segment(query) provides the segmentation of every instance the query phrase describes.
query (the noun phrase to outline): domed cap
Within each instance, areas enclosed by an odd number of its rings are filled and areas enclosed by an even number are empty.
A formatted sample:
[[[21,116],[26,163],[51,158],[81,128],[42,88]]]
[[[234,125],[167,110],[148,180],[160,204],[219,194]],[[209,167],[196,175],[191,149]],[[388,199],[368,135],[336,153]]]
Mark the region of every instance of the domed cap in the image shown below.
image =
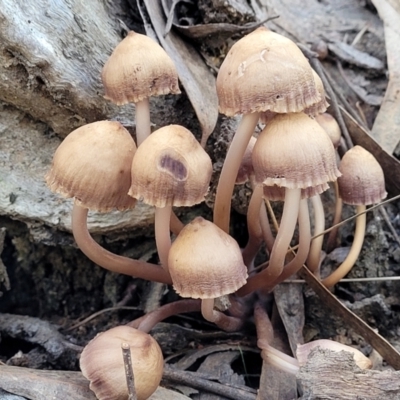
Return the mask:
[[[170,125],[159,129],[150,135],[139,147],[132,162],[131,177],[131,184],[129,195],[146,203],[158,207],[163,207],[167,205],[182,206],[190,206],[202,202],[208,191],[212,170],[211,159],[189,130],[179,125]]]
[[[247,269],[243,262],[241,251],[236,241],[213,223],[206,220],[201,217],[197,217],[190,223],[184,227],[172,245],[169,253],[168,264],[174,287],[178,294],[184,297],[199,298],[204,299],[217,297],[232,293],[245,284],[247,276]]]
[[[323,113],[316,116],[315,119],[321,126],[326,132],[330,138],[333,144],[335,149],[339,146],[341,137],[341,131],[339,126],[335,118],[331,115],[327,113]]]
[[[102,72],[102,79],[105,90],[105,98],[119,105],[125,104],[129,102],[138,102],[148,97],[169,94],[179,94],[178,76],[174,63],[161,46],[147,36],[130,31],[126,37],[119,43],[104,66]]]
[[[162,352],[157,342],[148,334],[128,326],[118,326],[97,335],[84,349],[80,358],[80,367],[83,374],[90,382],[90,388],[99,400],[117,400],[128,399],[128,393],[125,370],[121,346],[124,342],[130,346],[135,387],[138,400],[146,400],[157,389],[162,377],[164,362]]]
[[[74,198],[78,203],[87,208],[105,212],[114,209],[124,210],[135,207],[136,200],[127,195],[131,179],[130,172],[132,160],[136,150],[136,146],[133,139],[129,133],[119,122],[111,121],[101,121],[85,125],[70,133],[63,141],[55,152],[51,169],[46,176],[46,181],[51,190],[68,198]]]
[[[320,99],[318,102],[311,106],[304,109],[304,113],[305,113],[310,116],[316,116],[322,113],[324,113],[329,105],[326,99],[325,91],[322,80],[321,79],[317,73],[313,70],[312,71],[315,84],[317,90],[320,95]]]
[[[343,175],[338,179],[339,193],[344,203],[355,205],[368,205],[378,203],[386,197],[387,193],[385,189],[384,173],[380,165],[371,153],[366,150],[362,147],[357,145],[352,148],[345,153],[340,163],[339,168]]]
[[[254,147],[252,159],[257,182],[270,186],[275,185],[290,188],[307,188],[311,186],[318,186],[330,181],[335,181],[340,174],[337,168],[334,149],[331,141],[326,133],[317,122],[303,113],[292,113],[288,114],[277,114],[269,123],[260,134]]]
[[[320,96],[315,86],[311,68],[308,61],[294,42],[287,38],[271,31],[267,28],[260,27],[237,42],[232,46],[220,68],[216,82],[219,101],[219,111],[227,116],[257,112],[270,111],[281,113],[298,112],[320,101]]]

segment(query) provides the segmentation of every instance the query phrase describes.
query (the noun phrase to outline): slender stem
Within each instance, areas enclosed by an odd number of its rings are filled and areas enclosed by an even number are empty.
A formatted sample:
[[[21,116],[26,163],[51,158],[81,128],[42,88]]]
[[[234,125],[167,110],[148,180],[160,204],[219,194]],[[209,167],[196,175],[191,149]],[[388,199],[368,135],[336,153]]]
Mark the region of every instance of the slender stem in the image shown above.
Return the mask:
[[[171,245],[170,228],[170,222],[171,218],[172,206],[167,206],[163,207],[156,207],[155,212],[155,237],[157,249],[160,261],[163,268],[168,272],[168,256]]]
[[[232,332],[237,331],[242,327],[244,321],[240,318],[229,316],[221,312],[214,309],[214,299],[202,299],[201,306],[201,311],[204,318],[208,321],[216,324],[220,328],[228,332]]]
[[[245,285],[237,291],[239,296],[244,296],[263,287],[267,286],[276,280],[282,272],[287,251],[294,232],[299,211],[301,193],[301,189],[290,189],[286,188],[285,193],[285,202],[282,214],[281,223],[271,253],[268,267],[259,273],[250,277]]]
[[[327,252],[330,253],[336,246],[336,240],[339,226],[336,226],[340,221],[341,220],[343,204],[341,197],[340,199],[338,183],[336,180],[334,183],[334,185],[336,202],[335,207],[335,211],[334,218],[332,224],[333,227],[329,233],[328,239],[327,242]]]
[[[184,225],[177,216],[174,211],[171,212],[170,225],[170,229],[173,234],[178,235],[182,229],[183,229]]]
[[[242,253],[243,259],[245,264],[248,268],[250,270],[254,262],[254,259],[260,248],[263,238],[262,231],[260,223],[260,214],[262,202],[263,189],[262,185],[257,185],[253,188],[253,192],[249,204],[247,214],[247,224],[248,232],[249,236],[248,241]]]
[[[299,216],[298,220],[299,228],[299,246],[296,254],[294,258],[284,267],[283,271],[276,281],[271,285],[267,288],[270,292],[276,285],[282,282],[300,270],[306,260],[309,253],[311,240],[310,221],[308,208],[307,199],[302,199],[300,202]]]
[[[267,200],[262,204],[260,212],[260,223],[263,235],[264,240],[269,253],[271,253],[275,240],[274,236],[273,236],[271,228],[269,221],[268,214],[266,208],[266,203],[269,203],[269,200]]]
[[[183,299],[170,303],[166,304],[151,312],[146,314],[143,316],[128,323],[127,325],[147,333],[151,331],[156,324],[170,317],[178,314],[194,312],[201,311],[201,300],[193,299]]]
[[[364,240],[366,225],[366,215],[364,211],[366,210],[366,205],[358,205],[357,208],[357,214],[362,213],[361,215],[357,216],[356,221],[356,225],[354,237],[352,245],[349,253],[344,261],[334,272],[324,279],[322,280],[322,284],[328,287],[332,287],[351,270],[357,259],[361,250]]]
[[[217,187],[214,208],[214,222],[216,225],[227,233],[229,233],[229,227],[231,203],[231,199],[237,174],[245,151],[257,124],[259,117],[259,113],[244,114],[231,143],[226,156]]]
[[[319,235],[320,234],[325,230],[325,216],[323,207],[321,199],[318,193],[310,199],[313,205],[314,215],[314,230],[313,234],[314,236],[318,235],[316,238],[312,239],[309,254],[307,260],[307,266],[314,274],[318,271],[320,263],[321,257],[321,253],[323,242],[324,235]]]
[[[137,147],[139,147],[144,140],[149,136],[151,132],[150,123],[150,111],[149,100],[150,99],[146,98],[141,101],[135,103],[136,111],[135,113],[136,117],[136,131]]]
[[[95,263],[104,268],[111,271],[157,282],[172,284],[171,276],[160,267],[156,265],[139,260],[132,259],[117,255],[105,249],[95,242],[88,231],[87,226],[87,219],[88,209],[80,206],[75,202],[73,207],[72,216],[72,228],[74,237],[77,244],[84,254]]]

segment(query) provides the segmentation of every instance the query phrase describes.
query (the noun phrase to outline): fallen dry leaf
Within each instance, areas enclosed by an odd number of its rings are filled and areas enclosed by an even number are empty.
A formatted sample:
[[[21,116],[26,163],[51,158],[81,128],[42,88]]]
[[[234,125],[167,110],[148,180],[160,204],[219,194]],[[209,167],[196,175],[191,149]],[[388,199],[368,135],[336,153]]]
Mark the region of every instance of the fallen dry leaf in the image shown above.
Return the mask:
[[[400,3],[396,0],[372,0],[372,2],[377,9],[380,17],[384,23],[385,38],[389,76],[389,81],[382,105],[376,118],[372,130],[372,134],[385,151],[392,155],[400,139],[400,54],[399,50],[400,36]]]

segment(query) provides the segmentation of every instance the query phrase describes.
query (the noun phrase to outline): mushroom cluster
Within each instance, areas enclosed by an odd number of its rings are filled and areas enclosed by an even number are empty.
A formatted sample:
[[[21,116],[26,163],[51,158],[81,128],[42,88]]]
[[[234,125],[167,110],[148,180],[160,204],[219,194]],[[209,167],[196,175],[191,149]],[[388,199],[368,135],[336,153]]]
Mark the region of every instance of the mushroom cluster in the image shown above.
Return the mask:
[[[305,264],[318,276],[325,225],[325,216],[320,194],[329,188],[329,181],[338,187],[338,211],[342,202],[356,205],[358,213],[354,243],[348,257],[338,269],[321,281],[327,286],[332,286],[349,271],[359,254],[365,229],[365,206],[382,200],[386,195],[382,170],[371,154],[359,146],[349,149],[338,166],[337,148],[340,142],[340,131],[330,115],[324,114],[328,106],[322,82],[295,43],[265,27],[261,27],[239,40],[230,50],[219,71],[216,82],[220,112],[226,116],[243,115],[226,155],[217,187],[212,222],[198,216],[184,227],[173,212],[173,206],[190,207],[203,201],[208,191],[212,173],[211,159],[189,130],[179,125],[164,126],[152,133],[150,127],[149,96],[179,93],[178,76],[173,62],[161,47],[148,37],[131,31],[116,48],[102,70],[106,98],[117,104],[134,103],[136,112],[136,141],[118,121],[100,121],[83,126],[70,133],[57,150],[46,181],[50,189],[68,198],[73,198],[72,229],[77,245],[96,264],[111,271],[171,285],[180,296],[188,298],[164,306],[147,318],[102,333],[86,346],[81,358],[81,368],[98,398],[117,399],[127,398],[121,344],[127,344],[135,359],[133,370],[138,399],[144,399],[150,396],[160,382],[162,371],[162,354],[157,344],[148,333],[153,325],[167,316],[186,311],[200,311],[205,319],[228,331],[239,330],[248,314],[254,311],[260,346],[268,357],[296,369],[298,364],[278,353],[264,340],[263,315],[258,306],[249,310],[242,298],[250,294],[264,294],[295,273]],[[106,250],[93,240],[87,228],[88,210],[104,211],[132,209],[138,201],[154,207],[155,218],[154,231],[160,265],[124,257]],[[243,250],[229,233],[231,199],[235,183],[241,184],[250,181],[252,193],[247,216],[249,238]],[[274,201],[283,202],[283,213],[275,236],[272,231],[267,210]],[[264,242],[269,256],[268,260],[255,268],[254,262]],[[298,226],[298,249],[292,257],[287,255]],[[265,125],[257,138],[254,133],[257,124]],[[155,371],[155,379],[146,373],[149,368]],[[313,205],[313,219],[309,214],[309,203]],[[172,243],[171,231],[177,236]]]

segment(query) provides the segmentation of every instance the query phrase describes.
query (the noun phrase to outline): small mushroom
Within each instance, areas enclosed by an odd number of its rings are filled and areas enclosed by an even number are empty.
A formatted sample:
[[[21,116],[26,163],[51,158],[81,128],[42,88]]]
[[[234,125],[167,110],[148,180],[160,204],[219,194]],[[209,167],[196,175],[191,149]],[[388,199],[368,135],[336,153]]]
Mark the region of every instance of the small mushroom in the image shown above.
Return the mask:
[[[105,90],[105,97],[118,105],[122,105],[131,102],[135,103],[136,111],[136,134],[138,147],[150,133],[150,120],[149,97],[170,94],[179,94],[178,75],[173,62],[161,46],[153,40],[145,35],[130,31],[126,37],[117,45],[112,54],[104,66],[102,72],[102,79]]]

